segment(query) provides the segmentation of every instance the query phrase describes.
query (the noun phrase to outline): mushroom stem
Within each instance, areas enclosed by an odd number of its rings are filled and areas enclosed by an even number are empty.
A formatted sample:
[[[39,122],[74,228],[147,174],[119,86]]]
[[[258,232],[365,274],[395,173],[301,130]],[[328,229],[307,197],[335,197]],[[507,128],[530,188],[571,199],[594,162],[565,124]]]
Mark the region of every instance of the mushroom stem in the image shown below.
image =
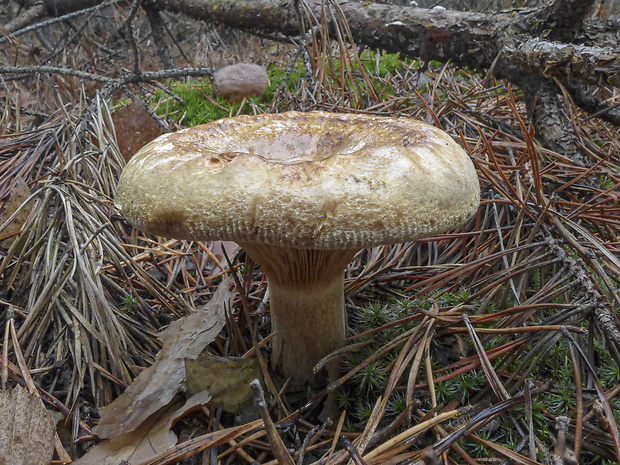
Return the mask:
[[[277,371],[287,377],[293,377],[293,384],[298,386],[314,380],[313,367],[322,358],[343,345],[346,328],[346,320],[344,304],[344,269],[356,254],[357,250],[327,250],[297,249],[242,243],[241,247],[256,261],[260,264],[268,279],[272,326],[272,330],[276,333],[272,346],[272,363]],[[331,361],[327,366],[329,378],[336,377],[338,370],[338,361]]]
[[[314,365],[322,358],[342,346],[346,329],[343,288],[344,282],[344,273],[342,272],[333,280],[320,287],[292,288],[273,283],[268,276],[269,284],[272,329],[276,334],[272,347],[273,353],[272,362],[277,370],[281,372],[287,377],[292,377],[294,384],[312,383]],[[332,361],[327,366],[330,378],[337,374],[338,362]]]

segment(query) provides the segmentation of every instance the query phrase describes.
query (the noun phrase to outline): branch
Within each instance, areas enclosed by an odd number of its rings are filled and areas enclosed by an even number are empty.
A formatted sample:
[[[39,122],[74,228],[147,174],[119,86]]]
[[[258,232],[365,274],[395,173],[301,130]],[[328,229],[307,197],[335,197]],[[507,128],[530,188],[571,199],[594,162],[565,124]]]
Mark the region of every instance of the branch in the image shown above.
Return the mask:
[[[547,9],[521,10],[506,13],[488,14],[417,8],[369,3],[361,3],[338,0],[338,6],[343,12],[355,41],[370,47],[428,60],[449,61],[458,66],[476,69],[489,69],[500,52],[505,64],[526,74],[536,73],[545,78],[555,77],[565,82],[606,83],[620,87],[620,48],[589,46],[547,41],[533,37],[537,31],[530,30],[543,19],[550,25],[552,20],[559,24],[559,1],[552,3]],[[294,36],[302,34],[299,23],[290,3],[277,0],[255,0],[251,2],[239,2],[235,0],[149,0],[144,3],[156,5],[162,9],[204,20],[210,20],[235,28]],[[306,4],[311,14],[319,21],[325,21],[333,27],[333,18],[325,13],[322,3],[315,0]],[[564,18],[577,18],[576,14],[583,15],[590,7],[593,0],[570,0],[577,12],[566,12]],[[551,13],[557,14],[553,19]]]
[[[47,13],[47,8],[44,3],[38,3],[24,14],[19,16],[3,26],[3,32],[8,34],[4,37],[0,37],[0,44],[10,40],[25,33],[45,27],[96,11],[120,2],[125,0],[110,0],[89,8],[73,11],[64,15],[52,18],[52,19],[27,26]]]
[[[574,22],[580,23],[592,6],[592,0],[554,1],[544,8],[511,11],[504,13],[489,14],[418,8],[340,0],[334,0],[346,18],[353,38],[359,44],[426,60],[449,61],[457,66],[481,70],[489,70],[500,53],[502,65],[512,71],[503,74],[510,80],[517,70],[523,74],[537,74],[545,78],[555,77],[567,84],[577,82],[595,84],[605,83],[620,87],[620,48],[616,45],[607,47],[570,44],[536,38],[540,28]],[[233,0],[143,0],[144,8],[183,14],[199,20],[210,21],[251,32],[299,36],[303,33],[292,2],[277,0],[255,0],[248,2]],[[335,32],[334,15],[327,14],[323,2],[318,0],[308,0],[306,4],[309,15],[330,25],[330,32]],[[606,35],[605,22],[585,32],[592,43],[597,43],[596,29]],[[62,2],[64,11],[75,2]],[[561,36],[560,30],[552,30],[550,35]]]
[[[111,78],[101,75],[79,71],[69,68],[63,68],[47,66],[0,66],[0,74],[19,74],[17,75],[42,73],[45,74],[54,74],[69,75],[91,80],[105,83],[112,86],[117,87],[132,83],[156,81],[162,79],[183,77],[190,76],[199,77],[210,76],[214,73],[214,68],[182,68],[168,69],[156,71],[145,71],[138,73],[129,73],[122,75],[117,78]]]
[[[489,67],[499,52],[496,36],[514,24],[516,16],[512,13],[489,15],[448,10],[426,9],[369,3],[350,2],[337,0],[338,7],[342,10],[355,41],[375,49],[382,49],[392,53],[399,52],[408,56],[445,61],[451,60],[466,66]],[[239,2],[235,0],[145,0],[146,4],[156,5],[160,9],[182,14],[204,21],[212,21],[231,27],[250,31],[289,36],[299,36],[303,33],[293,7],[293,2],[283,2],[279,0],[254,0],[250,2]],[[335,33],[333,16],[325,13],[326,9],[320,1],[312,0],[306,4],[310,14],[318,22],[325,21],[330,27],[330,32]]]
[[[46,14],[47,8],[43,3],[37,3],[37,4],[12,20],[0,27],[0,32],[7,35],[7,36],[0,38],[0,43],[9,40],[10,34],[23,28],[42,17]]]
[[[150,25],[153,38],[158,54],[160,60],[163,66],[170,68],[175,68],[176,66],[165,41],[166,29],[161,17],[159,10],[145,5],[143,8],[146,13],[148,21]]]
[[[141,7],[141,0],[133,0],[130,11],[126,23],[128,34],[128,40],[129,40],[133,56],[133,68],[134,74],[140,73],[141,63],[140,53],[138,47],[136,40],[134,26],[134,22],[139,11]]]
[[[503,59],[509,61],[523,72],[531,74],[536,73],[545,78],[556,78],[562,81],[571,83],[578,82],[599,85],[609,84],[615,87],[620,87],[620,52],[609,47],[587,46],[550,42],[536,38],[515,45],[507,45],[503,51]]]
[[[48,66],[0,66],[0,74],[9,74],[28,75],[40,73],[45,74],[56,74],[69,75],[91,80],[108,83],[113,82],[114,79],[104,76],[77,70],[70,68],[63,68]]]
[[[595,0],[555,0],[539,8],[535,16],[535,22],[530,23],[530,27],[528,29],[531,34],[539,34],[549,30],[549,37],[559,41],[571,41],[575,39],[577,34],[582,28],[584,22],[588,15],[594,7]]]

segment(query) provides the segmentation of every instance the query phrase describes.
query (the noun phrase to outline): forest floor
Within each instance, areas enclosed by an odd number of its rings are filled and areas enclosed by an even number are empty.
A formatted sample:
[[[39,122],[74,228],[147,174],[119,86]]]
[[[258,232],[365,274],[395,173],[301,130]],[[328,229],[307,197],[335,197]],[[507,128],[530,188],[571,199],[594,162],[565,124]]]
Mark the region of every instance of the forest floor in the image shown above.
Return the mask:
[[[493,76],[354,47],[342,38],[324,38],[302,48],[179,20],[175,30],[183,65],[215,67],[242,61],[264,65],[271,80],[265,95],[230,104],[217,95],[208,77],[181,77],[116,87],[76,75],[24,73],[20,79],[2,81],[4,107],[0,121],[0,199],[4,208],[0,236],[0,316],[7,329],[2,344],[2,389],[23,385],[39,395],[56,420],[56,463],[227,463],[470,463],[618,463],[620,459],[620,230],[620,129],[577,110],[567,97],[565,104],[586,163],[579,164],[538,144],[519,90]],[[339,112],[415,118],[444,129],[466,150],[477,168],[483,197],[477,214],[457,230],[425,240],[361,251],[346,269],[345,285],[349,330],[341,379],[327,386],[296,393],[268,369],[270,328],[266,282],[260,269],[234,243],[196,243],[141,234],[124,221],[114,205],[115,187],[126,160],[124,148],[142,144],[130,122],[147,129],[145,137],[227,116],[281,112],[290,110]],[[51,52],[36,40],[20,37],[4,50],[2,60],[26,66],[41,63],[41,53],[53,55],[46,64],[109,76],[123,75],[129,67],[126,44],[91,22],[66,51]],[[211,400],[185,394],[186,384],[213,385],[213,377],[227,382]],[[248,382],[262,378],[268,414],[253,407]],[[157,70],[157,52],[143,35],[142,70]],[[336,404],[336,417],[326,421],[320,415],[327,397]],[[616,104],[620,95],[601,87],[600,96]],[[190,370],[182,354],[199,361]]]

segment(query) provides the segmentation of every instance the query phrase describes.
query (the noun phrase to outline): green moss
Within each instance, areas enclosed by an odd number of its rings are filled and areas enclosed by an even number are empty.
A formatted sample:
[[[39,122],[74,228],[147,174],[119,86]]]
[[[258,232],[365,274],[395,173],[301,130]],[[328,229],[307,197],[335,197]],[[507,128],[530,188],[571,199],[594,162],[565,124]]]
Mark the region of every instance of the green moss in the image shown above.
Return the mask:
[[[306,75],[305,69],[302,63],[298,62],[293,68],[272,68],[268,70],[269,78],[270,83],[266,90],[265,97],[264,97],[266,101],[271,102],[284,82],[287,78],[286,87],[290,92],[296,92],[299,88],[299,84]]]
[[[157,91],[153,99],[158,114],[183,127],[190,127],[237,114],[250,114],[254,112],[250,105],[238,103],[231,103],[218,96],[208,78],[199,80],[173,81],[168,86],[174,96],[161,90]],[[324,84],[359,94],[363,101],[357,102],[362,106],[371,102],[366,102],[371,92],[368,86],[373,86],[380,95],[393,95],[394,89],[387,78],[404,69],[405,64],[413,64],[410,60],[401,60],[399,55],[366,50],[361,55],[359,61],[349,56],[345,77],[346,82],[341,82],[344,60],[330,60],[326,68]],[[292,67],[273,68],[268,69],[270,83],[263,97],[252,98],[253,104],[263,112],[270,112],[272,103],[285,79],[287,88],[290,93],[298,93],[305,81],[306,71],[303,62],[298,62]]]
[[[155,94],[154,102],[158,102],[156,112],[160,115],[184,127],[190,127],[237,114],[252,114],[253,110],[250,105],[237,102],[229,102],[225,99],[218,96],[209,79],[178,81],[171,82],[168,87],[175,96],[160,90]],[[273,68],[268,70],[269,79],[270,83],[263,97],[252,97],[252,102],[263,112],[269,112],[272,101],[284,79],[289,76],[287,84],[290,91],[294,92],[305,73],[302,64],[297,64],[290,73],[288,69]]]
[[[395,417],[399,415],[405,411],[406,407],[406,403],[404,395],[399,393],[391,397],[390,401],[388,402],[387,411],[388,415]]]
[[[129,314],[132,315],[136,313],[136,312],[139,308],[139,304],[137,299],[131,295],[128,295],[123,299],[122,304],[123,309]]]
[[[201,81],[173,82],[169,86],[175,97],[165,94],[161,90],[156,97],[156,101],[162,100],[156,110],[158,114],[183,126],[190,127],[202,124],[234,114],[239,110],[240,103],[229,103],[224,99],[216,95],[208,80]]]
[[[360,56],[360,61],[366,72],[373,75],[383,78],[389,74],[393,76],[396,72],[404,70],[404,66],[398,53],[379,53],[375,51],[365,50]],[[358,68],[356,63],[356,68]]]
[[[599,176],[600,189],[604,190],[611,189],[616,183],[613,179],[607,176]]]
[[[372,414],[373,409],[374,405],[366,399],[356,404],[356,409],[355,414],[359,421],[365,423],[369,420]]]
[[[449,381],[447,382],[440,382],[435,384],[435,392],[436,398],[438,403],[444,403],[454,398],[455,393],[456,389],[456,386],[454,382]]]
[[[386,365],[380,361],[373,361],[362,368],[353,378],[359,392],[364,393],[375,392],[381,390],[385,385],[386,379],[387,381]]]

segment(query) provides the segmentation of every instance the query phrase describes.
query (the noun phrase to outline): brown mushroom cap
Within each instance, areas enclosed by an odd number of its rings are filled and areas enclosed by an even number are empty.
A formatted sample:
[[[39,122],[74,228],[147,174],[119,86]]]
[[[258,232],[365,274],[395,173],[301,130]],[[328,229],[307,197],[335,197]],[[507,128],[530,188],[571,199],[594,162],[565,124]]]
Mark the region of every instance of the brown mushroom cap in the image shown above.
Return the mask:
[[[268,74],[265,68],[255,64],[243,63],[239,63],[221,68],[214,73],[213,78],[213,82],[218,94],[219,95],[231,101],[240,101],[246,98],[257,96],[263,96],[269,84]]]
[[[282,247],[314,249],[360,248],[409,241],[447,231],[461,224],[478,209],[480,192],[475,168],[466,153],[443,131],[415,120],[320,112],[289,113],[233,117],[161,136],[145,146],[130,160],[122,174],[117,190],[116,202],[125,217],[136,227],[149,233],[190,240],[230,240],[243,243],[260,243]]]

